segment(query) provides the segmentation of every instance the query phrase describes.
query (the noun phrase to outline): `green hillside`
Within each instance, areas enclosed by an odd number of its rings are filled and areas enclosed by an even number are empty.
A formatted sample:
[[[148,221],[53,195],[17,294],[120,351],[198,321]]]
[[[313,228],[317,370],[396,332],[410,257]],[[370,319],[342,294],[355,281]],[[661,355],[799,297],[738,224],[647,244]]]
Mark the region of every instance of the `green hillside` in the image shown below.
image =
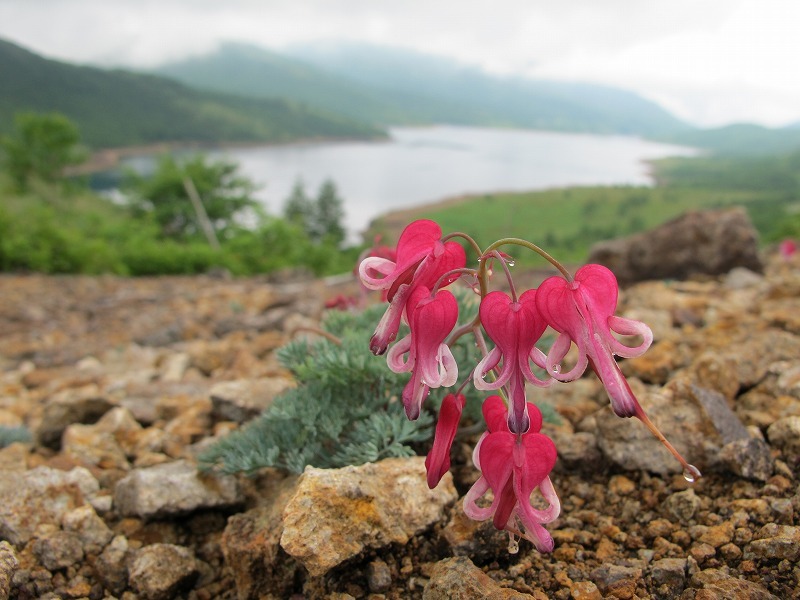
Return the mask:
[[[202,92],[165,78],[119,70],[110,70],[74,65],[46,59],[8,42],[0,40],[0,79],[2,86],[0,97],[0,134],[10,131],[15,113],[25,111],[64,113],[79,126],[84,142],[94,147],[125,146],[158,142],[280,142],[304,138],[375,137],[383,135],[381,130],[339,115],[333,115],[287,100],[249,98],[220,93]]]
[[[665,141],[707,149],[717,154],[736,156],[771,155],[794,151],[800,149],[800,128],[796,125],[780,128],[770,128],[755,124],[745,123],[739,123],[717,128],[681,132],[664,137]]]
[[[297,58],[248,45],[228,43],[213,53],[162,66],[157,72],[201,89],[222,90],[258,97],[284,97],[326,110],[384,125],[440,123],[531,128],[551,130],[651,135],[672,133],[690,128],[656,105],[629,91],[597,85],[498,77],[448,59],[398,49],[361,45],[307,46],[290,50]]]

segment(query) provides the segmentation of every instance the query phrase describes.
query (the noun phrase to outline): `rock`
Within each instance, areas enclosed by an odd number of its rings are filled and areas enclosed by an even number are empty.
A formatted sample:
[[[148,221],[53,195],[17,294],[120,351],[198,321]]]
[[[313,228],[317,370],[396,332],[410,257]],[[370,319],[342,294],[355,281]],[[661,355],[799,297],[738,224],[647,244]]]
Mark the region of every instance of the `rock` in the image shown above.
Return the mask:
[[[158,543],[144,547],[136,552],[130,565],[129,574],[129,583],[142,597],[148,600],[167,600],[175,597],[179,592],[191,588],[198,577],[199,573],[196,561],[190,550],[184,547],[171,544]]]
[[[161,376],[162,381],[171,382],[178,382],[182,380],[184,375],[191,364],[191,357],[185,352],[170,353],[163,362]]]
[[[686,525],[695,515],[700,508],[701,502],[692,487],[682,491],[673,493],[664,500],[664,508],[683,524]]]
[[[779,600],[760,584],[742,579],[732,577],[717,569],[706,569],[695,574],[691,580],[692,587],[699,588],[703,591],[702,600]],[[697,598],[702,597],[698,594]]]
[[[450,473],[446,474],[441,483],[433,490],[428,489],[423,457],[388,459],[355,467],[346,467],[339,469],[318,469],[308,466],[298,481],[296,492],[287,505],[284,514],[284,529],[281,539],[281,545],[285,551],[303,564],[312,576],[319,576],[367,548],[380,548],[391,543],[404,544],[413,536],[442,518],[446,504],[454,503],[457,497]]]
[[[726,400],[721,394],[681,380],[674,380],[659,391],[645,387],[635,380],[630,380],[631,386],[649,417],[667,438],[689,462],[702,470],[716,464],[722,447],[726,443],[749,437],[746,429],[728,406]],[[646,471],[662,474],[681,472],[680,464],[645,427],[634,419],[622,421],[607,408],[597,414],[598,444],[606,458],[625,469]]]
[[[764,441],[756,438],[748,438],[733,441],[726,444],[720,449],[719,459],[724,466],[731,472],[741,477],[766,482],[773,474],[773,459],[769,448]]]
[[[686,576],[687,562],[685,558],[663,558],[652,563],[650,568],[653,585],[657,587],[660,598],[675,598],[683,591],[686,581]]]
[[[507,532],[496,529],[491,520],[481,521],[475,521],[466,516],[463,510],[463,499],[460,499],[451,512],[451,517],[442,531],[442,535],[451,553],[456,556],[467,556],[476,561],[484,562],[507,554],[508,540]]]
[[[264,504],[246,512],[233,515],[229,519],[221,540],[221,548],[227,566],[233,574],[239,599],[260,598],[271,592],[284,599],[291,595],[297,572],[302,569],[295,560],[286,554],[280,546],[281,535],[283,531],[283,512],[289,500],[295,492],[297,478],[291,477],[282,482],[270,485],[264,490],[258,490]]]
[[[95,425],[70,425],[64,431],[62,439],[62,450],[65,456],[72,458],[76,463],[89,467],[98,467],[105,470],[112,469],[123,471],[129,471],[130,465],[125,454],[117,442],[114,436],[110,433],[100,430]]]
[[[761,528],[756,537],[745,549],[745,557],[752,556],[768,559],[785,559],[796,563],[800,557],[800,527],[770,523]]]
[[[768,427],[767,434],[770,444],[780,449],[786,458],[796,463],[800,460],[800,416],[788,416],[777,421]]]
[[[654,229],[627,237],[598,243],[592,247],[587,262],[603,264],[611,269],[622,284],[651,279],[684,279],[697,274],[716,275],[726,273],[736,267],[744,267],[752,271],[760,272],[764,269],[759,254],[757,233],[744,209],[738,207],[718,210],[689,212]]]
[[[128,570],[127,565],[130,549],[127,539],[123,535],[119,535],[113,538],[94,562],[94,569],[103,585],[114,594],[119,595],[124,591],[128,583]]]
[[[370,591],[375,593],[384,592],[390,589],[392,585],[392,575],[389,566],[382,560],[376,560],[369,563],[367,570],[367,581]]]
[[[515,600],[534,599],[531,595],[521,593],[511,589],[501,587],[487,575],[479,569],[466,557],[455,557],[440,561],[434,566],[430,579],[423,592],[423,600]]]
[[[136,516],[146,519],[170,515],[185,514],[199,509],[229,507],[241,504],[243,499],[239,485],[234,477],[199,473],[196,467],[189,462],[181,460],[134,470],[116,484],[114,495],[114,502],[121,515]]]
[[[242,423],[259,415],[270,405],[276,397],[294,385],[292,379],[281,377],[266,378],[249,380],[238,380],[218,383],[211,389],[212,413],[216,418]]]
[[[84,554],[80,539],[73,533],[65,531],[55,531],[47,533],[44,537],[40,537],[34,540],[32,546],[33,553],[44,567],[51,571],[73,566],[84,558]]]
[[[642,576],[642,568],[608,564],[592,569],[590,576],[604,595],[614,595],[620,598],[632,598],[636,587]]]
[[[103,520],[96,513],[93,507],[89,505],[83,505],[64,514],[62,521],[62,526],[64,530],[75,534],[81,543],[84,551],[88,554],[99,554],[114,536],[112,532]]]
[[[578,582],[575,582],[570,590],[570,595],[573,600],[602,600],[602,595],[596,585],[596,584],[590,581],[582,581]]]
[[[97,480],[84,468],[79,467],[67,472],[45,467],[38,467],[23,474],[15,473],[11,476],[0,476],[0,536],[19,547],[28,542],[39,525],[46,524],[60,525],[65,514],[75,508],[84,504],[99,488]]]
[[[553,432],[552,438],[558,451],[558,469],[567,471],[582,470],[591,472],[601,468],[603,457],[598,446],[597,436],[590,432],[580,432],[568,433],[557,430]]]
[[[36,431],[36,435],[39,443],[45,446],[56,449],[60,447],[62,434],[68,425],[77,423],[84,424],[90,424],[95,422],[113,406],[106,398],[98,396],[66,395],[50,401],[45,405],[41,421]]]
[[[0,600],[8,600],[10,592],[12,580],[19,565],[19,562],[14,547],[6,541],[0,541]]]

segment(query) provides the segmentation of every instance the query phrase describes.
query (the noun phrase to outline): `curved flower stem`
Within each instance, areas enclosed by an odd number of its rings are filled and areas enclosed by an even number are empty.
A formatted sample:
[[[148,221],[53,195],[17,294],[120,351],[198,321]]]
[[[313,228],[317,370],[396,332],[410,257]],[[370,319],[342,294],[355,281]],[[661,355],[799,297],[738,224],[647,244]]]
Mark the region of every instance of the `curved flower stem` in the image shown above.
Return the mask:
[[[457,274],[460,275],[471,275],[477,277],[478,275],[478,271],[474,269],[468,268],[462,268],[454,269],[445,273],[439,277],[431,290],[431,294],[434,295],[438,292],[441,285],[448,279]]]
[[[481,254],[481,249],[473,238],[467,234],[462,232],[453,232],[441,238],[442,243],[443,243],[455,237],[459,237],[465,240],[473,249],[479,257]]]
[[[502,266],[508,282],[510,290],[510,294],[513,302],[516,303],[518,300],[512,276],[507,262],[497,250],[495,250],[483,255],[484,262],[485,261],[491,258],[495,258],[499,260]]]
[[[684,477],[688,482],[693,482],[702,476],[701,472],[693,465],[689,464],[660,431],[644,412],[640,406],[634,416],[640,420],[677,460],[682,465]]]
[[[484,255],[490,254],[491,252],[504,245],[517,245],[525,247],[537,253],[559,270],[566,279],[571,282],[573,277],[565,267],[547,252],[537,245],[523,239],[517,238],[503,238],[492,243],[486,250]]]

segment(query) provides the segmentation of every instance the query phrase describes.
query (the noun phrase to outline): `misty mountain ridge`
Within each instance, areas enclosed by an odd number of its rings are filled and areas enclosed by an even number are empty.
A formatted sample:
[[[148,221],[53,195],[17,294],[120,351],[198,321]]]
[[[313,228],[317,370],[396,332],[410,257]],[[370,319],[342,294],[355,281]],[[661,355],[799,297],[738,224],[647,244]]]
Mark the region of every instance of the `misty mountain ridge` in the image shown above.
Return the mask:
[[[290,47],[279,52],[239,43],[224,43],[215,52],[160,66],[155,72],[198,87],[261,97],[282,97],[384,126],[391,125],[440,123],[651,136],[662,135],[693,129],[690,125],[678,119],[656,104],[632,92],[608,86],[490,75],[476,66],[462,64],[450,59],[398,48],[352,43],[314,43]]]
[[[83,141],[93,147],[127,146],[167,142],[216,144],[227,142],[282,142],[300,139],[375,137],[384,135],[383,131],[337,114],[328,114],[285,99],[268,99],[203,91],[163,77],[124,70],[82,66],[44,58],[10,42],[0,39],[0,79],[2,86],[0,97],[0,134],[10,132],[14,115],[22,111],[63,113],[78,125]]]

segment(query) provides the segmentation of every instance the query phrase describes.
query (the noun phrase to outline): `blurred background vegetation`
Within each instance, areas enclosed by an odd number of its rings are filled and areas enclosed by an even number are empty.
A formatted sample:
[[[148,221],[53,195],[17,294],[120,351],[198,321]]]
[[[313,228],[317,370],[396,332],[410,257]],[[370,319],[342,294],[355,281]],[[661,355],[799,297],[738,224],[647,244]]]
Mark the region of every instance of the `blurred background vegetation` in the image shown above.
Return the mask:
[[[12,133],[0,137],[0,266],[3,271],[132,275],[197,274],[220,268],[239,276],[301,269],[318,276],[350,271],[365,245],[346,245],[342,203],[334,182],[326,181],[315,196],[307,193],[301,180],[297,182],[280,215],[269,215],[253,197],[255,185],[240,174],[236,164],[198,154],[179,159],[169,154],[161,157],[154,172],[146,177],[132,171],[123,176],[123,201],[92,193],[83,177],[68,174],[88,156],[76,125],[59,113],[19,113]],[[501,237],[516,236],[535,241],[566,263],[584,262],[592,243],[651,228],[688,210],[736,205],[746,207],[765,244],[800,235],[800,150],[783,154],[746,156],[728,155],[663,159],[652,164],[656,186],[577,187],[534,192],[480,195],[449,205],[393,213],[377,221],[367,235],[393,240],[405,224],[414,218],[433,218],[447,231],[470,231],[482,245]]]
[[[301,214],[287,205],[291,218],[267,215],[252,195],[256,186],[238,173],[238,165],[197,154],[180,160],[168,154],[161,158],[154,173],[147,177],[131,172],[123,178],[124,201],[114,201],[91,191],[85,179],[67,174],[86,157],[76,125],[61,114],[22,113],[16,117],[14,131],[0,139],[0,269],[4,271],[132,275],[195,274],[222,268],[236,275],[267,273],[285,269],[304,270],[317,275],[350,271],[361,248],[345,248],[342,203],[333,182],[325,182],[316,198],[305,197]],[[199,212],[190,195],[193,188],[202,205]]]

